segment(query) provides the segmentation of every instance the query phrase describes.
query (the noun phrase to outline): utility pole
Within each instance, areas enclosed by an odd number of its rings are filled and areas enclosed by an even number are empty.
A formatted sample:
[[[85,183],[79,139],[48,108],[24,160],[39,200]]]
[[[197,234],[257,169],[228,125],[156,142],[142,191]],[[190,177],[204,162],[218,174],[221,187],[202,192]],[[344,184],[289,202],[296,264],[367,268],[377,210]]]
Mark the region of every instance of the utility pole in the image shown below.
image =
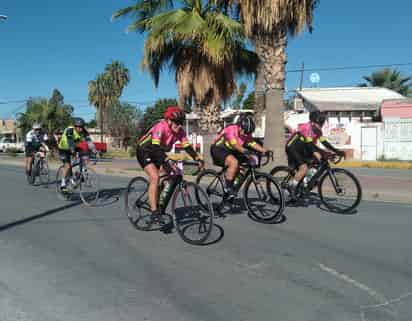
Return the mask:
[[[299,87],[301,91],[302,89],[303,84],[304,70],[304,62],[302,62],[301,73],[300,83]]]

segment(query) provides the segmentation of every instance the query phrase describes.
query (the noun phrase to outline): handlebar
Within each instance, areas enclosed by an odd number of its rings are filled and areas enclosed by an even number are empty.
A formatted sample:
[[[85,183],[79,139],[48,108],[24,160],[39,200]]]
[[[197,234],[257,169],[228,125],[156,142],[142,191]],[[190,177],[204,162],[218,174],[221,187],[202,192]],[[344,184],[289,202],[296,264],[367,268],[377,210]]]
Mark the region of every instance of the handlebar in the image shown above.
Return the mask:
[[[198,166],[198,168],[194,173],[193,171],[192,176],[197,176],[201,170],[200,166],[199,166],[202,162],[203,161],[189,160],[177,160],[169,159],[168,161],[172,163],[174,166],[172,167],[177,167],[179,171],[181,171],[182,172],[177,174],[183,174],[183,167],[180,167],[179,165]]]
[[[344,157],[336,154],[336,153],[325,152],[324,159],[333,163],[333,164],[337,164],[341,162]]]

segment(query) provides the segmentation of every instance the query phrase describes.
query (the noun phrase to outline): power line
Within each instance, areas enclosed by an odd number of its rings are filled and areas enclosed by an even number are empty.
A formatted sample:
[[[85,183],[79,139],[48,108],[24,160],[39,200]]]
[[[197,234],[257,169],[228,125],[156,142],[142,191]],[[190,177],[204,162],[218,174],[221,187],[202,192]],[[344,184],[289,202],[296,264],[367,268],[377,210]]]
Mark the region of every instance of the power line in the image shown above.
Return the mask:
[[[352,70],[362,69],[377,68],[388,67],[407,66],[412,65],[412,61],[407,63],[383,64],[369,65],[348,66],[338,67],[333,67],[315,68],[311,68],[303,70],[306,72],[325,71],[331,71]],[[300,69],[287,70],[286,73],[291,73],[302,72],[302,71],[301,67]]]

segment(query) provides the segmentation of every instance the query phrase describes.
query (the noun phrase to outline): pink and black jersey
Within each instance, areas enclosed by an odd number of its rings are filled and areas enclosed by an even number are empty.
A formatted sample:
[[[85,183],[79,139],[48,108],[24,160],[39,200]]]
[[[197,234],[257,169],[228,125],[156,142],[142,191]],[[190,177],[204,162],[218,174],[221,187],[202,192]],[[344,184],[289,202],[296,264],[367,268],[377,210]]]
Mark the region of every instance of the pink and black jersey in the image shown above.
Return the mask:
[[[256,143],[251,135],[241,135],[239,126],[235,124],[225,127],[215,138],[213,143],[217,146],[222,146],[227,148],[233,151],[233,146],[237,144],[241,146],[247,145],[252,146],[256,144]]]
[[[322,142],[326,140],[322,133],[320,135],[316,133],[313,129],[311,122],[306,122],[308,123],[299,124],[297,130],[293,132],[287,144],[289,146],[297,140],[300,140],[305,143],[312,143],[316,145],[318,141]]]
[[[166,120],[162,120],[154,125],[139,141],[139,146],[156,145],[160,146],[163,150],[167,152],[171,150],[174,144],[179,140],[183,148],[190,146],[185,131],[181,127],[177,133],[173,132]]]

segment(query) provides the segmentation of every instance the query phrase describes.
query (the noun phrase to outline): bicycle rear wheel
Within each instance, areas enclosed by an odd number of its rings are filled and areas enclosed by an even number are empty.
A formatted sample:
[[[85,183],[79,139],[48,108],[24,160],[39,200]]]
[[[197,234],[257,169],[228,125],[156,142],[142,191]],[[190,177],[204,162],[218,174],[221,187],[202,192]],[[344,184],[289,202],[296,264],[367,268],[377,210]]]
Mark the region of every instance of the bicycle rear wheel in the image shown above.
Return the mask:
[[[254,220],[263,223],[272,223],[277,221],[281,216],[284,210],[285,204],[282,191],[275,179],[271,175],[263,173],[256,173],[254,180],[252,176],[246,182],[243,192],[243,196],[246,209],[247,208],[249,217]]]
[[[49,176],[49,172],[48,161],[44,159],[39,162],[38,174],[40,178],[41,183],[47,188],[50,180]]]
[[[99,178],[97,174],[93,168],[89,167],[84,167],[80,175],[80,197],[84,204],[88,206],[92,206],[96,204],[99,196]]]
[[[143,177],[134,177],[129,183],[126,189],[124,200],[124,210],[130,222],[134,228],[145,231],[158,230],[163,226],[157,222],[154,224],[151,218],[151,212],[148,200],[148,190],[149,182]]]
[[[177,231],[182,239],[189,244],[200,245],[208,239],[213,227],[213,218],[214,214],[212,205],[209,200],[207,193],[198,185],[190,182],[184,182],[182,187],[178,186],[173,195],[171,208],[175,218],[175,223]]]
[[[338,168],[333,168],[321,178],[318,189],[321,201],[329,210],[339,213],[348,213],[354,210],[360,203],[362,196],[362,191],[361,186],[357,178],[350,172],[344,169]]]
[[[224,199],[224,188],[222,179],[216,171],[208,169],[199,173],[196,179],[196,184],[200,186],[201,184],[206,185],[205,190],[208,196],[208,200],[212,205],[213,209],[216,213],[220,211],[223,207]],[[208,209],[208,203],[203,204],[201,194],[197,194],[202,190],[196,190],[196,198],[200,205],[206,210]]]
[[[289,182],[293,177],[293,170],[286,166],[277,166],[270,171],[270,175],[274,178],[282,190],[284,197],[285,201],[285,205],[288,205],[293,202],[293,200],[291,196],[291,191],[289,186]]]

